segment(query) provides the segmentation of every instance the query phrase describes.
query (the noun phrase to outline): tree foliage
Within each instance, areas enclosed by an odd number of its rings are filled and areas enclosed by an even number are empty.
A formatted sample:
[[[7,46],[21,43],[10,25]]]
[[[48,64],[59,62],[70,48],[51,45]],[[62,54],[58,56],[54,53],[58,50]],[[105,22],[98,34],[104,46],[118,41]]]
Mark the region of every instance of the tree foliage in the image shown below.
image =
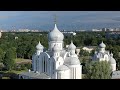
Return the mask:
[[[98,62],[93,61],[91,62],[86,64],[85,69],[86,67],[86,78],[91,79],[109,79],[112,77],[110,76],[112,71],[110,63],[106,61],[102,61]]]
[[[8,49],[5,55],[5,57],[3,63],[5,66],[7,70],[12,70],[12,68],[13,68],[15,63],[14,59],[15,55],[14,57],[14,52],[11,48],[9,49]]]

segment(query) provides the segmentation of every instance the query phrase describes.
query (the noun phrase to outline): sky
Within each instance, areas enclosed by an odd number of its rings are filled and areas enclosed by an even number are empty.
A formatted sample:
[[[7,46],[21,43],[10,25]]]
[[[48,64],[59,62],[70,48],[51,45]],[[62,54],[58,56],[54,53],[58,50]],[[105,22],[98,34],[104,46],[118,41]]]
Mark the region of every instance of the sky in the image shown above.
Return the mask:
[[[48,30],[52,30],[54,27],[54,15],[58,16],[57,17],[57,25],[59,29],[63,30],[73,30],[77,29],[78,30],[82,30],[84,29],[89,30],[93,28],[105,28],[103,27],[111,28],[120,27],[120,11],[0,11],[0,29],[5,29],[9,30],[14,29],[20,29],[24,28],[31,29]]]

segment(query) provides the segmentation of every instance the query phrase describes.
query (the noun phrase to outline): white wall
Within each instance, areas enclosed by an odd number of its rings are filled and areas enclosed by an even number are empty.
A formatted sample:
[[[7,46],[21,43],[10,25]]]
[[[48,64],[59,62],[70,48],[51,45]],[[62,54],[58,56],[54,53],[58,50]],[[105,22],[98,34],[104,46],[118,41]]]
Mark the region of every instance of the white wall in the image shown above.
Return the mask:
[[[69,70],[59,71],[57,73],[57,79],[70,79],[70,70],[68,69]]]
[[[69,66],[70,70],[70,78],[73,79],[82,79],[82,65],[78,65],[80,64],[76,65],[71,65]]]
[[[112,71],[116,71],[116,64],[111,64],[112,70]]]

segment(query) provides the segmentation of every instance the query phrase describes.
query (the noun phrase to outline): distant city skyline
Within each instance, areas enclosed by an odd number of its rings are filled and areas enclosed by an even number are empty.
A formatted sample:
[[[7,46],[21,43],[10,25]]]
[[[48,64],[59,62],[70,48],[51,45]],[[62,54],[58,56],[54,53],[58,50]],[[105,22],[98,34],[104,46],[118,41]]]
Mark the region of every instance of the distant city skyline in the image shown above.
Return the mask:
[[[69,30],[81,30],[85,29],[86,30],[90,30],[94,28],[115,28],[120,27],[120,11],[0,11],[0,29],[5,29],[9,30],[16,29],[30,29],[47,30],[52,30],[52,29],[54,26],[54,16],[56,13],[57,19],[57,25],[59,29],[64,30],[62,29]]]

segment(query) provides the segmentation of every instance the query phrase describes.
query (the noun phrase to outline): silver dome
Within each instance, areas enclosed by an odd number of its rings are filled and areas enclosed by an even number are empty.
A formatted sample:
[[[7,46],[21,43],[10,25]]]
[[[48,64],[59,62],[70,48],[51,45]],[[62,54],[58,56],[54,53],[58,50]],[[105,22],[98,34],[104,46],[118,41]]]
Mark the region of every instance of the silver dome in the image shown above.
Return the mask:
[[[48,37],[49,41],[63,41],[64,37],[64,36],[58,29],[55,23],[55,26],[53,30],[48,34]]]
[[[40,40],[38,44],[36,47],[37,50],[41,50],[44,49],[43,45],[41,45]]]
[[[80,62],[78,58],[74,57],[69,57],[69,59],[65,60],[65,64],[72,65],[76,65],[80,64]]]
[[[62,66],[59,66],[57,70],[59,71],[68,70],[70,69],[65,65],[60,65]]]
[[[76,47],[71,40],[71,44],[68,46],[68,50],[75,50],[76,48]]]
[[[102,40],[102,43],[98,46],[101,48],[105,48],[106,46],[103,42]]]
[[[112,64],[116,64],[116,60],[112,57],[110,57],[110,63]]]

